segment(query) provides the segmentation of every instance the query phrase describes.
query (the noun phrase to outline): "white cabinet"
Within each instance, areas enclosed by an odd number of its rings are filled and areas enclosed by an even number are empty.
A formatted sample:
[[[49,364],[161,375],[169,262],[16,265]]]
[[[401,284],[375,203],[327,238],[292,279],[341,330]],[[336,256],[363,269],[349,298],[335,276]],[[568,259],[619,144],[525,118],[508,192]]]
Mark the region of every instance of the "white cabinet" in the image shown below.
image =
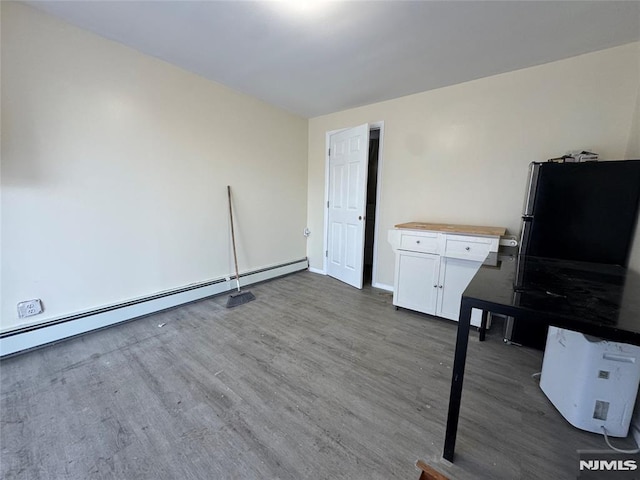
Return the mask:
[[[461,298],[463,292],[490,252],[497,252],[500,233],[498,229],[491,230],[492,235],[474,235],[449,231],[456,226],[446,225],[438,225],[447,231],[396,228],[389,232],[389,240],[396,254],[393,305],[457,321],[459,317]],[[471,322],[475,326],[481,326],[481,312],[474,309]],[[477,229],[492,227],[467,227]]]
[[[442,257],[440,265],[438,305],[435,315],[457,321],[459,317],[459,314],[462,294],[481,265],[481,262],[466,260],[462,260],[455,258]],[[475,311],[472,314],[472,324],[476,326],[480,326],[481,314]]]
[[[437,290],[440,261],[439,255],[405,251],[399,251],[396,260],[395,284],[393,301],[394,305],[426,313],[435,314],[437,303]]]

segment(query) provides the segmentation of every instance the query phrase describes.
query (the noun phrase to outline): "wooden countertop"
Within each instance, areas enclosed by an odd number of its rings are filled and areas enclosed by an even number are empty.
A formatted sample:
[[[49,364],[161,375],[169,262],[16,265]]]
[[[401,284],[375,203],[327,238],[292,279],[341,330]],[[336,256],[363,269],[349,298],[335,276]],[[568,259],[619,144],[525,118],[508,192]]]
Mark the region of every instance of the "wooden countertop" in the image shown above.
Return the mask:
[[[396,224],[394,228],[405,229],[437,231],[452,233],[457,233],[478,235],[497,236],[503,236],[506,232],[506,228],[501,227],[481,226],[464,225],[442,224],[418,222],[408,222],[410,223]]]

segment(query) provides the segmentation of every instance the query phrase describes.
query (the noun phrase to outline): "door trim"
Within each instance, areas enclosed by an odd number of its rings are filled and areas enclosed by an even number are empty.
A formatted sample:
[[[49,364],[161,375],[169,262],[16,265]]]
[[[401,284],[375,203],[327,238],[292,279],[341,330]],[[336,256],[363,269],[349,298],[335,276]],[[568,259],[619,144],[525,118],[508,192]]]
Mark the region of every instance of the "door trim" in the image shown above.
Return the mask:
[[[379,121],[377,122],[370,123],[370,130],[375,129],[379,129],[380,131],[378,155],[376,201],[375,214],[376,222],[374,228],[373,264],[372,265],[372,286],[376,288],[389,289],[387,285],[381,284],[377,282],[378,259],[378,253],[380,234],[379,236],[380,226],[380,205],[382,185],[383,158],[384,128],[384,121]]]
[[[374,246],[372,272],[372,286],[387,290],[389,286],[377,282],[377,262],[380,221],[379,222],[380,202],[380,194],[382,186],[382,170],[383,155],[384,121],[369,122],[369,131],[374,130],[380,130],[378,161],[376,204],[375,212],[376,220],[374,231]],[[330,140],[332,135],[339,133],[352,127],[338,129],[325,132],[325,181],[323,209],[324,214],[323,231],[323,248],[322,252],[323,263],[323,267],[321,272],[314,268],[315,273],[327,274],[327,258],[326,253],[328,249],[328,212],[327,203],[329,200],[329,156]]]

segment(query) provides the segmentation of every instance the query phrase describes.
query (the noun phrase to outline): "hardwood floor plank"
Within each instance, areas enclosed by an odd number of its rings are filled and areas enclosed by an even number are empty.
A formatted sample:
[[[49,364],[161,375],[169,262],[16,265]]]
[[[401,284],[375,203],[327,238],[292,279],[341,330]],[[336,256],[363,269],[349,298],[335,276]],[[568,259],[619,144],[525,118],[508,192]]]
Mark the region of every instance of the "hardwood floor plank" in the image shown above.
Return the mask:
[[[487,342],[479,343],[475,334],[470,339],[455,465],[441,462],[456,329],[455,323],[391,307],[391,294],[370,288],[359,291],[328,277],[303,272],[251,287],[257,300],[233,309],[225,309],[226,296],[208,299],[0,361],[0,476],[4,479],[212,479],[300,479],[304,478],[385,479],[417,478],[416,460],[422,459],[451,479],[575,478],[578,448],[603,448],[603,437],[574,429],[557,413],[531,377],[542,366],[540,352],[504,345],[496,329],[488,333]]]

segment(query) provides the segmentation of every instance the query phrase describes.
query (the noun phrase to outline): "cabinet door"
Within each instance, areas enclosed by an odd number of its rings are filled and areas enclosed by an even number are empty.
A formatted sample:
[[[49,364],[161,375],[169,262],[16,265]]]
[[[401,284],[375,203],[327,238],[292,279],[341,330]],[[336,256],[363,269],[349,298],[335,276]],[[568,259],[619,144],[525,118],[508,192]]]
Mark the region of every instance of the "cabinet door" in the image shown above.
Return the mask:
[[[438,286],[439,293],[438,302],[437,315],[453,320],[458,321],[462,294],[481,265],[481,262],[442,257]]]
[[[398,251],[396,261],[396,282],[394,290],[394,305],[430,314],[435,314],[437,294],[437,284],[440,256],[436,255],[402,251]]]

